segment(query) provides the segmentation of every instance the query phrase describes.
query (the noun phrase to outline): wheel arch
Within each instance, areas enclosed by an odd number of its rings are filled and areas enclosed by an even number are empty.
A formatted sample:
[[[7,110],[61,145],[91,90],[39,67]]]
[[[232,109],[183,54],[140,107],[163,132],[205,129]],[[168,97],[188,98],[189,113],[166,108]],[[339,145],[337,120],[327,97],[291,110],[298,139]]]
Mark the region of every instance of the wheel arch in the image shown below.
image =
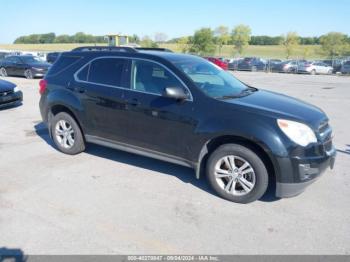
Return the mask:
[[[198,165],[196,172],[196,176],[199,180],[201,172],[206,169],[207,160],[211,153],[213,153],[216,149],[225,144],[238,144],[246,147],[250,149],[259,155],[264,163],[267,169],[271,181],[276,182],[276,174],[278,173],[276,161],[269,152],[270,151],[267,146],[260,142],[249,139],[245,137],[233,135],[223,135],[214,138],[206,142],[201,151],[199,156]]]
[[[52,137],[51,130],[51,119],[56,115],[63,112],[68,114],[75,120],[79,127],[84,137],[84,131],[80,122],[79,119],[74,112],[69,106],[61,104],[55,104],[51,105],[49,110],[48,112],[48,116],[49,132],[51,137]]]

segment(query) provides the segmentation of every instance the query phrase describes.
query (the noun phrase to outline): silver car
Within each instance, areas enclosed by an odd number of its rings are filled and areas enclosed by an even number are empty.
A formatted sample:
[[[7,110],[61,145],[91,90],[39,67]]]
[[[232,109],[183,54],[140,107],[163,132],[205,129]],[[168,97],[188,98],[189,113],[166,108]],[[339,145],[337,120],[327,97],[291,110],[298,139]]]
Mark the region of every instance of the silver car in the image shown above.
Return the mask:
[[[330,66],[322,62],[314,61],[316,62],[306,62],[298,65],[298,73],[305,73],[313,75],[320,74],[332,74],[333,72],[333,67]]]

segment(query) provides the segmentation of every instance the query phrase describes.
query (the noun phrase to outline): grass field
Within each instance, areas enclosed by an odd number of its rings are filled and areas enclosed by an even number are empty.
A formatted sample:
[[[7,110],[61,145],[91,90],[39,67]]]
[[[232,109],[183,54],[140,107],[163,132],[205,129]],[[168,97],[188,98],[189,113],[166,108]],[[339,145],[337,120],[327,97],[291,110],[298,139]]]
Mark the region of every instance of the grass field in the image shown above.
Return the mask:
[[[4,45],[0,44],[0,50],[9,50],[32,51],[42,51],[46,52],[53,51],[67,51],[80,46],[93,45],[95,44],[6,44]],[[249,46],[244,52],[243,56],[255,56],[265,58],[272,58],[285,59],[287,55],[283,46]],[[321,46],[299,46],[295,51],[291,58],[295,58],[318,59],[325,58],[321,51]],[[233,46],[224,46],[220,53],[217,48],[215,56],[231,57],[235,57]],[[182,47],[176,44],[164,44],[160,46],[163,47],[168,48],[176,52],[181,52]]]

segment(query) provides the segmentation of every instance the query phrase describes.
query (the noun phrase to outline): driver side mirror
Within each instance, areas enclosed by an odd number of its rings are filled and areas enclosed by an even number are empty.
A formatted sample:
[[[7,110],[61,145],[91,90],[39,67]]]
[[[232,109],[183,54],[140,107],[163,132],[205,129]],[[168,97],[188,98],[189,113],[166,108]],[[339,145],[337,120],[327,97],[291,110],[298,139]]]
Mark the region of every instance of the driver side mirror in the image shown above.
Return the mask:
[[[183,88],[177,87],[168,87],[164,89],[166,90],[165,91],[164,96],[170,98],[172,98],[178,100],[184,100],[188,98],[188,95],[184,92]]]

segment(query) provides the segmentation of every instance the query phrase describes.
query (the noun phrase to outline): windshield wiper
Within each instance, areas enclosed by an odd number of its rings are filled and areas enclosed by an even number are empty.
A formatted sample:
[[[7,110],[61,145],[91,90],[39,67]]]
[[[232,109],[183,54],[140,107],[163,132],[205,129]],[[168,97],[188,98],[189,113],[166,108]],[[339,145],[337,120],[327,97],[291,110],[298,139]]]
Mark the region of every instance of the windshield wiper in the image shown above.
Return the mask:
[[[237,98],[241,97],[240,93],[239,95],[228,95],[217,97],[215,98],[220,99],[230,99]]]
[[[258,91],[258,89],[250,87],[249,87],[245,89],[244,89],[239,93],[238,94],[226,95],[219,97],[215,97],[218,99],[231,99],[243,97],[248,95],[254,92]]]

